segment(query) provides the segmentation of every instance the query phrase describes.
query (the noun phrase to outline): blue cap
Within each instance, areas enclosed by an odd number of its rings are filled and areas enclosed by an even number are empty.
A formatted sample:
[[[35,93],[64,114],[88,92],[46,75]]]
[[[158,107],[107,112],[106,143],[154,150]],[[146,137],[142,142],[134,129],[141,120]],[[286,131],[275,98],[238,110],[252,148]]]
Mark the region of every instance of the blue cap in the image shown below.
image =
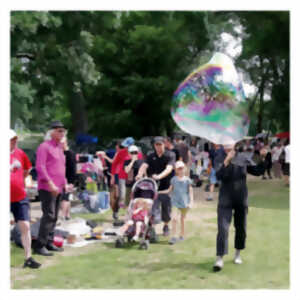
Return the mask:
[[[127,137],[121,144],[121,146],[126,147],[128,147],[134,144],[135,140],[131,137]]]

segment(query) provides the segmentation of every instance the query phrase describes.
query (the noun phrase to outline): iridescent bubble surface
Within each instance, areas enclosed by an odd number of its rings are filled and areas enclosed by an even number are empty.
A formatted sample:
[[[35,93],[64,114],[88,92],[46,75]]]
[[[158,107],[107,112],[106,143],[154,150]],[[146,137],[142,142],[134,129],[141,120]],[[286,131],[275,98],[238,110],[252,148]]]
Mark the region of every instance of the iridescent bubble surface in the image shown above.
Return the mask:
[[[184,131],[192,135],[205,138],[214,143],[226,145],[235,143],[243,138],[247,135],[249,127],[249,118],[247,112],[247,103],[241,81],[232,61],[229,57],[221,53],[215,53],[209,62],[199,67],[189,75],[179,86],[175,92],[173,97],[171,111],[172,116],[177,125]]]

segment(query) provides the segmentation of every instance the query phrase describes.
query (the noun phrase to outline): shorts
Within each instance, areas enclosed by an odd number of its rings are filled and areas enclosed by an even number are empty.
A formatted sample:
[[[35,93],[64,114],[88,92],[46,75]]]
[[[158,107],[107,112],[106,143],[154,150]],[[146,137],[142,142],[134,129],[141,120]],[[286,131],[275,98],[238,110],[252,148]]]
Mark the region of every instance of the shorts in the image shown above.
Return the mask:
[[[189,207],[184,208],[180,208],[176,207],[177,212],[181,212],[179,213],[184,217],[185,217],[189,209]]]
[[[290,164],[288,163],[284,163],[282,169],[284,175],[286,176],[290,176]]]
[[[217,183],[216,172],[214,168],[211,168],[211,171],[209,177],[210,184],[215,184]]]
[[[28,198],[24,198],[24,199],[18,202],[11,202],[11,212],[12,212],[14,216],[15,222],[22,221],[30,221],[29,212],[30,207]]]
[[[115,185],[118,185],[119,183],[119,179],[118,174],[116,174],[114,175],[115,181]]]
[[[62,195],[62,199],[60,200],[65,201],[69,201],[69,199],[70,193],[63,193]]]

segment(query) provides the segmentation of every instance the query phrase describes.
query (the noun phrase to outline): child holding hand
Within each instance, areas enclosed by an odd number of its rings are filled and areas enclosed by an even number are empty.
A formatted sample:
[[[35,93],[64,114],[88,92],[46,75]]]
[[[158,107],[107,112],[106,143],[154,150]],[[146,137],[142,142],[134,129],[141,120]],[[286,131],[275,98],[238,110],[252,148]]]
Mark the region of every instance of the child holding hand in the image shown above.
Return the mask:
[[[194,201],[193,194],[192,181],[189,177],[185,176],[185,164],[181,161],[177,161],[175,165],[175,171],[176,175],[171,179],[169,189],[162,191],[158,193],[167,194],[171,193],[171,199],[172,207],[177,208],[172,210],[172,214],[171,218],[172,222],[171,238],[168,244],[174,244],[177,242],[176,233],[176,227],[180,216],[180,232],[179,241],[183,241],[185,233],[185,221],[186,215],[189,209],[192,208]]]

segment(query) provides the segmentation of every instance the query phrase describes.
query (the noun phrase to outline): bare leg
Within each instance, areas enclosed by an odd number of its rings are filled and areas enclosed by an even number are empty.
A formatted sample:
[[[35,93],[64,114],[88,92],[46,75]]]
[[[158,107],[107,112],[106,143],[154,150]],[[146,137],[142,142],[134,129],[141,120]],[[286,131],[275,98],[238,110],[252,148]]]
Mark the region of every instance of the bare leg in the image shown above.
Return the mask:
[[[185,223],[184,225],[185,219],[185,215],[181,213],[181,218],[180,216],[181,224],[181,231],[180,236],[183,237],[184,237],[185,233]]]
[[[140,234],[143,223],[144,222],[138,221],[136,224],[136,230],[135,237],[138,238]]]
[[[173,238],[176,234],[176,226],[177,222],[175,214],[173,217],[172,215],[172,226],[171,235]]]
[[[18,221],[18,224],[20,229],[21,235],[21,239],[22,243],[25,253],[25,259],[27,259],[31,257],[31,240],[30,225],[29,221]]]
[[[64,217],[69,217],[70,219],[70,202],[68,201],[63,200],[61,203],[62,215]]]
[[[133,225],[133,222],[130,220],[122,226],[119,230],[119,232],[121,235],[125,235],[123,234],[128,230],[129,226]]]

